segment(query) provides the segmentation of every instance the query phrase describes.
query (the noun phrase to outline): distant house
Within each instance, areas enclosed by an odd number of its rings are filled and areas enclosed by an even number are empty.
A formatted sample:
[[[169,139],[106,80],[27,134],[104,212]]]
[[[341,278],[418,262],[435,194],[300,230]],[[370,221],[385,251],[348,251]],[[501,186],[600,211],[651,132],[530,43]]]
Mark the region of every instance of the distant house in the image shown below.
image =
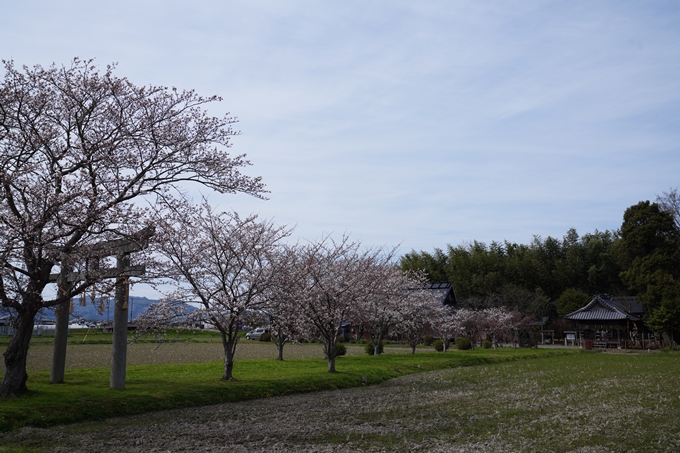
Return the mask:
[[[576,327],[576,341],[587,348],[658,348],[661,340],[654,334],[646,329],[641,319],[644,314],[644,306],[633,296],[611,296],[604,294],[598,294],[585,306],[564,316],[565,319],[573,321]]]
[[[457,300],[454,289],[451,283],[447,282],[430,283],[426,288],[444,305],[453,307],[457,307]]]

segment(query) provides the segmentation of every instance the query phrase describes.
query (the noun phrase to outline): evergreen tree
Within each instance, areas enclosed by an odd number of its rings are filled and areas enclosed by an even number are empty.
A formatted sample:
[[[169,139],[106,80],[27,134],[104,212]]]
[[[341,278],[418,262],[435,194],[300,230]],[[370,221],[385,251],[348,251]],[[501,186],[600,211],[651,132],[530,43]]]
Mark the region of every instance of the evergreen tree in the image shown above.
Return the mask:
[[[654,330],[663,332],[666,341],[672,341],[673,330],[680,330],[680,270],[678,266],[680,259],[680,232],[671,213],[661,210],[658,204],[645,201],[630,207],[625,211],[620,240],[616,243],[616,252],[622,269],[621,278],[631,292],[639,297],[645,306],[647,324]]]

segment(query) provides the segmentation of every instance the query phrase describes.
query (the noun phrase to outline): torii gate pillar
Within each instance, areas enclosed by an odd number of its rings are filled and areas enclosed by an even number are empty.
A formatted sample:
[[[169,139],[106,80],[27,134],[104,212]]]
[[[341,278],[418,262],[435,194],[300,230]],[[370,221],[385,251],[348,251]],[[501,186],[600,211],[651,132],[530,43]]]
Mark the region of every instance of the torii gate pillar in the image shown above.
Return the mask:
[[[127,301],[129,293],[129,277],[145,275],[145,266],[130,266],[130,253],[139,251],[147,247],[149,239],[154,233],[154,227],[147,227],[133,235],[132,239],[126,238],[107,241],[92,245],[87,251],[93,257],[117,256],[117,264],[115,269],[107,269],[99,270],[99,278],[117,278],[114,315],[112,357],[112,364],[110,386],[114,389],[125,389],[125,381],[127,341]],[[67,344],[68,322],[70,303],[66,302],[58,307],[56,313],[56,327],[52,369],[50,379],[50,383],[62,383],[64,379],[65,361]],[[72,290],[74,282],[87,278],[87,271],[83,274],[72,272],[68,264],[62,263],[62,269],[60,274],[50,274],[50,282],[58,282],[59,290],[67,294]]]
[[[56,320],[55,325],[55,336],[53,348],[53,355],[50,378],[50,383],[56,384],[64,382],[66,354],[66,347],[68,339],[68,334],[69,314],[71,302],[69,301],[56,306],[55,313]]]
[[[55,313],[55,333],[53,349],[53,356],[50,377],[50,383],[63,383],[64,379],[69,319],[69,315],[72,299],[64,303],[56,306]],[[64,264],[59,275],[55,275],[54,278],[58,283],[58,295],[61,296],[70,293],[73,287],[73,282],[68,280],[70,268],[69,264]],[[54,277],[51,275],[50,281]]]
[[[113,322],[112,355],[110,382],[110,389],[125,390],[126,372],[127,339],[128,321],[128,307],[129,281],[128,277],[119,277],[115,290],[115,304]],[[130,266],[130,259],[129,254],[123,254],[117,256],[117,270],[122,274],[125,268]]]

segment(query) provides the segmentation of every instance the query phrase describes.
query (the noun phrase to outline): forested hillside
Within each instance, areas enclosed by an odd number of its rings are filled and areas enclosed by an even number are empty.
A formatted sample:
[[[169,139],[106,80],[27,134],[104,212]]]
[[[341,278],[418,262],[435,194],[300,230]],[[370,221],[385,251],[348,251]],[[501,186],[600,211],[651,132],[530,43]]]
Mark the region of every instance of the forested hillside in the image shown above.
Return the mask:
[[[424,269],[432,281],[451,281],[454,285],[458,299],[463,305],[473,307],[507,305],[538,316],[555,315],[559,312],[554,302],[568,289],[570,294],[582,295],[582,300],[597,292],[617,294],[626,291],[619,276],[621,270],[614,255],[613,247],[618,234],[609,231],[589,233],[581,236],[572,228],[562,239],[535,237],[530,244],[520,244],[507,242],[486,244],[477,241],[457,246],[448,245],[445,250],[436,249],[431,253],[425,251],[408,253],[401,258],[402,269]]]

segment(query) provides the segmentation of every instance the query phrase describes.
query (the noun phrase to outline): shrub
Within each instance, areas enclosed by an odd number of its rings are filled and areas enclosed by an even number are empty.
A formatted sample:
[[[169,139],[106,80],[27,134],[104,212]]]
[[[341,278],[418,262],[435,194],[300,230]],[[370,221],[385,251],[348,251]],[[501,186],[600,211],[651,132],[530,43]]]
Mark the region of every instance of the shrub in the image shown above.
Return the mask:
[[[488,349],[492,348],[493,345],[491,341],[487,339],[485,339],[482,345],[484,349]]]
[[[338,341],[336,344],[335,356],[336,358],[342,356],[346,355],[347,350],[346,349],[345,345]],[[324,348],[324,358],[327,359],[328,357],[325,350],[325,346]]]
[[[347,351],[346,346],[343,344],[339,342],[336,345],[336,357],[345,356]]]
[[[366,354],[369,355],[374,355],[374,351],[373,344],[369,342],[365,344],[364,349]],[[384,350],[384,344],[382,341],[378,346],[378,350],[379,354],[382,354]]]
[[[468,350],[472,348],[471,342],[469,338],[460,337],[455,339],[457,349],[462,350]]]
[[[266,342],[270,342],[271,340],[271,334],[269,333],[265,333],[261,335],[260,340],[261,341]]]
[[[434,341],[434,337],[431,335],[426,335],[424,336],[423,337],[423,342],[425,346],[430,346],[432,345]]]
[[[442,340],[440,339],[438,339],[433,341],[433,345],[435,350],[439,352],[443,352],[444,348],[444,344]]]

